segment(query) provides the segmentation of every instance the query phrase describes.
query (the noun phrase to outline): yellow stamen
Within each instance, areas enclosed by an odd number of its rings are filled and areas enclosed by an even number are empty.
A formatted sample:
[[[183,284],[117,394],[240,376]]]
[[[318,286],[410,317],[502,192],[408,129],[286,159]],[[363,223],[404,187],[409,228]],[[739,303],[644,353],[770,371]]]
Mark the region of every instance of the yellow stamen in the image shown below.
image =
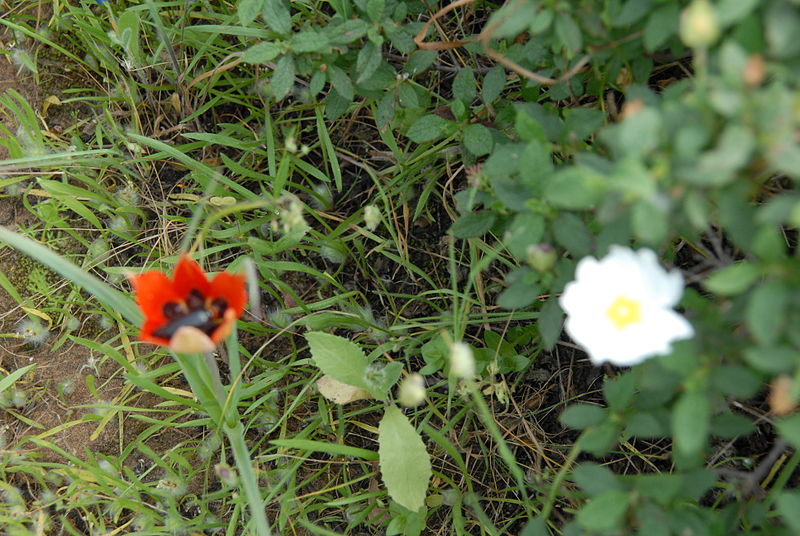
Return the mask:
[[[622,330],[633,324],[641,322],[640,302],[631,299],[624,296],[619,296],[607,309],[606,314],[611,321],[618,330]]]

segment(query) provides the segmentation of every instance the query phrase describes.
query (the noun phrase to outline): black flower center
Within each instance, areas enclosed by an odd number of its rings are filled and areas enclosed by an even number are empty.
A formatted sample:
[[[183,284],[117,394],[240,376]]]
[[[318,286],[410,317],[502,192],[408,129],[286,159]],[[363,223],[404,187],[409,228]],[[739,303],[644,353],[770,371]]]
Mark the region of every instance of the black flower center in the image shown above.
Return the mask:
[[[193,289],[182,302],[166,302],[163,306],[162,311],[167,322],[155,330],[152,335],[169,340],[179,328],[189,326],[199,329],[209,336],[217,329],[222,322],[224,313],[228,307],[227,301],[222,297],[217,297],[212,300],[206,298],[198,289]]]

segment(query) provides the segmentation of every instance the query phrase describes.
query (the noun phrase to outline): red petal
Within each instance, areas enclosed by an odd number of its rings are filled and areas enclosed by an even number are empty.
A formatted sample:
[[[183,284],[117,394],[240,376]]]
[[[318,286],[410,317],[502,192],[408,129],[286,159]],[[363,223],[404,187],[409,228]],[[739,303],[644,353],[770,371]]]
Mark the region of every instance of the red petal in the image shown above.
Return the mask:
[[[223,297],[226,301],[228,305],[228,309],[235,311],[235,318],[240,318],[247,302],[247,294],[245,286],[245,276],[240,274],[232,274],[225,272],[219,272],[213,279],[210,284],[210,290],[208,296],[212,299],[218,297]]]
[[[236,318],[231,308],[225,314],[223,322],[215,329],[211,335],[211,340],[216,344],[220,344],[234,329],[236,322]]]
[[[161,323],[165,320],[163,313],[163,305],[168,301],[179,301],[183,299],[176,291],[171,281],[163,273],[155,271],[149,271],[141,274],[129,276],[129,278],[136,294],[136,301],[145,316],[146,321],[157,321]]]
[[[188,255],[182,255],[179,260],[174,270],[172,278],[174,288],[177,294],[183,299],[194,289],[200,291],[204,297],[209,297],[210,285],[205,274],[199,264],[191,259]]]

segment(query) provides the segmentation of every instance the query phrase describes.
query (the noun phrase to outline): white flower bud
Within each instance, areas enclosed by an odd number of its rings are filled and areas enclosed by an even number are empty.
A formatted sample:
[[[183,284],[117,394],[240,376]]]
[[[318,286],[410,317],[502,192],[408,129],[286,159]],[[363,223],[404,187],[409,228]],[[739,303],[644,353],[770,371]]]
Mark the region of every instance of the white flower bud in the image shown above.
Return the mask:
[[[467,343],[460,342],[454,342],[451,348],[450,361],[450,369],[452,374],[459,378],[466,379],[474,377],[476,373],[475,362],[474,356],[471,348]]]
[[[682,41],[688,46],[694,48],[706,48],[712,45],[719,38],[720,32],[719,23],[716,11],[713,5],[707,0],[694,0],[688,7],[683,10],[680,22],[680,36]]]
[[[379,224],[381,220],[381,216],[380,212],[378,208],[372,205],[367,205],[369,206],[364,207],[364,220],[366,228],[371,231],[375,230]]]
[[[403,379],[398,389],[398,401],[401,406],[412,408],[418,406],[424,402],[426,392],[425,390],[424,379],[419,373],[413,373]]]

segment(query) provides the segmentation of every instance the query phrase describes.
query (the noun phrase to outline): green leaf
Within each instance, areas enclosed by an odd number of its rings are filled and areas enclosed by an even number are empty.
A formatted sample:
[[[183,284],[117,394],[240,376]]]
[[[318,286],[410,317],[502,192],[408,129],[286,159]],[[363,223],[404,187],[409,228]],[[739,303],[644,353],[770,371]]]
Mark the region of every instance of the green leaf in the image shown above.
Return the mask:
[[[379,449],[380,467],[383,481],[391,498],[396,502],[413,512],[418,511],[423,506],[429,480],[432,474],[430,457],[419,434],[406,417],[396,406],[389,406],[386,411],[379,425]]]
[[[237,8],[237,14],[241,25],[246,26],[250,25],[262,9],[262,0],[239,0]]]
[[[776,502],[777,508],[787,525],[795,534],[800,533],[800,493],[796,491],[782,491],[778,496]]]
[[[703,285],[710,291],[722,296],[732,296],[740,294],[748,289],[761,275],[761,271],[759,267],[747,261],[734,263],[715,272],[708,277]]]
[[[603,385],[603,389],[604,397],[611,411],[616,412],[622,412],[628,407],[633,399],[637,386],[638,375],[632,371],[619,374],[616,378],[611,379],[607,378]]]
[[[607,410],[602,407],[590,404],[579,403],[571,405],[564,410],[559,417],[559,421],[566,427],[574,429],[583,429],[603,423],[607,418],[608,414]]]
[[[293,87],[295,79],[295,67],[293,58],[289,55],[285,55],[280,58],[277,63],[271,79],[271,85],[274,98],[279,101],[285,97]]]
[[[588,530],[597,531],[609,531],[618,527],[622,521],[624,516],[628,509],[630,501],[630,497],[628,493],[621,491],[609,491],[594,498],[584,505],[578,512],[576,517],[577,523]]]
[[[516,214],[503,237],[503,242],[507,249],[518,259],[522,261],[526,259],[529,247],[540,242],[544,234],[545,228],[545,219],[541,214],[526,212]]]
[[[371,461],[379,460],[379,454],[372,450],[364,449],[336,443],[329,443],[318,441],[303,439],[277,439],[275,440],[270,440],[269,443],[279,447],[293,449],[310,452],[320,452],[336,456],[346,456]]]
[[[276,43],[268,41],[263,41],[252,46],[245,51],[242,57],[242,61],[249,64],[258,64],[270,61],[277,57],[281,52],[281,48]]]
[[[592,237],[581,218],[572,213],[564,212],[553,224],[554,237],[557,243],[564,247],[576,258],[581,258],[589,254],[591,246]]]
[[[795,7],[786,2],[776,2],[770,4],[770,8],[767,12],[764,21],[766,28],[766,39],[772,55],[780,59],[787,59],[800,52],[800,42],[797,38],[797,33],[800,26],[800,15]]]
[[[800,415],[796,414],[789,417],[778,420],[775,424],[776,427],[781,436],[795,449],[800,449]]]
[[[401,84],[397,89],[397,98],[403,108],[415,108],[419,107],[419,95],[413,85],[409,84]]]
[[[688,458],[696,458],[706,446],[708,436],[711,410],[707,395],[703,393],[685,392],[675,404],[672,411],[672,423],[674,447],[679,454]]]
[[[262,18],[271,29],[280,34],[287,35],[291,33],[292,23],[287,0],[263,0],[262,14]]]
[[[329,42],[326,35],[313,30],[306,29],[298,32],[293,35],[290,41],[290,48],[297,53],[308,53],[322,51],[329,47]]]
[[[587,168],[575,166],[571,166],[557,172],[549,178],[545,185],[544,193],[545,199],[555,207],[569,209],[591,209],[604,195],[606,187],[603,176]]]
[[[739,22],[750,14],[760,2],[760,0],[721,0],[715,4],[719,25],[726,26]]]
[[[769,346],[775,343],[782,332],[786,321],[786,310],[791,292],[782,282],[771,281],[757,287],[750,296],[745,314],[746,323],[755,340],[763,346]]]
[[[380,22],[385,6],[385,0],[368,0],[366,4],[366,9],[367,15],[371,22]]]
[[[574,469],[573,474],[574,482],[590,496],[597,496],[610,491],[621,491],[622,487],[619,481],[612,471],[606,467],[595,463],[587,462],[579,465]]]
[[[773,374],[788,372],[796,368],[800,361],[800,353],[790,347],[780,346],[775,347],[753,347],[745,349],[743,355],[748,364],[760,371]]]
[[[444,137],[453,127],[453,123],[435,114],[430,114],[422,117],[412,124],[406,135],[412,141],[416,143],[422,143],[432,141]]]
[[[333,87],[342,98],[348,101],[352,101],[355,95],[355,91],[350,78],[344,70],[334,65],[329,67],[328,71],[331,83]]]
[[[638,202],[633,206],[632,215],[632,222],[634,231],[637,237],[646,244],[654,246],[660,245],[666,238],[669,232],[670,228],[668,220],[668,215],[664,207],[643,200]]]
[[[619,436],[620,430],[617,424],[611,420],[607,420],[599,425],[590,427],[583,431],[578,440],[578,444],[583,451],[590,453],[597,457],[604,456],[616,443]]]
[[[497,65],[487,72],[483,80],[483,86],[481,92],[481,97],[486,104],[490,105],[501,95],[506,83],[506,75],[504,67]]]
[[[370,78],[381,64],[381,47],[368,40],[359,52],[356,64],[356,70],[358,77],[355,84],[359,84]]]
[[[454,223],[451,229],[454,236],[461,239],[478,237],[483,235],[491,229],[495,222],[496,217],[492,211],[479,211],[465,214],[458,218]]]
[[[559,41],[567,51],[569,55],[574,55],[583,47],[582,33],[580,28],[572,17],[568,14],[564,12],[559,12],[556,18],[555,25],[555,32]]]
[[[675,3],[669,3],[651,13],[645,26],[643,40],[645,48],[648,52],[653,52],[665,43],[669,37],[676,34],[678,29],[679,13],[680,6]]]
[[[490,130],[482,124],[476,123],[467,126],[464,130],[464,143],[467,149],[473,154],[477,156],[481,156],[491,152],[493,144],[493,139]]]
[[[366,389],[372,391],[365,380],[365,373],[369,362],[364,353],[358,345],[348,340],[338,336],[321,332],[308,332],[305,336],[308,343],[313,361],[322,372],[345,384]]]
[[[565,117],[564,128],[561,138],[567,143],[574,143],[582,141],[593,135],[604,123],[606,117],[605,113],[598,109],[586,108],[570,108],[565,111]]]
[[[461,68],[454,78],[452,88],[454,98],[459,99],[468,103],[471,103],[477,94],[477,86],[473,70],[470,68]]]
[[[14,383],[28,372],[37,366],[35,363],[25,366],[14,371],[0,379],[0,393],[12,387]]]
[[[515,128],[520,137],[524,140],[528,141],[537,142],[541,145],[546,147],[548,140],[541,123],[529,114],[523,107],[517,109],[515,120]],[[548,157],[549,159],[549,150]]]
[[[665,474],[646,474],[636,475],[634,478],[635,489],[643,496],[652,499],[660,504],[665,505],[678,496],[682,490],[684,479],[683,475],[677,474]]]
[[[540,285],[523,282],[518,282],[511,285],[500,293],[497,300],[498,306],[508,310],[518,309],[529,306],[537,300],[542,291]]]
[[[563,320],[565,315],[558,303],[558,299],[554,296],[551,296],[542,308],[536,325],[542,338],[542,342],[545,349],[549,350],[553,348],[558,341],[562,331]]]
[[[620,11],[613,20],[613,26],[618,27],[629,26],[638,21],[652,11],[654,0],[627,0]]]

